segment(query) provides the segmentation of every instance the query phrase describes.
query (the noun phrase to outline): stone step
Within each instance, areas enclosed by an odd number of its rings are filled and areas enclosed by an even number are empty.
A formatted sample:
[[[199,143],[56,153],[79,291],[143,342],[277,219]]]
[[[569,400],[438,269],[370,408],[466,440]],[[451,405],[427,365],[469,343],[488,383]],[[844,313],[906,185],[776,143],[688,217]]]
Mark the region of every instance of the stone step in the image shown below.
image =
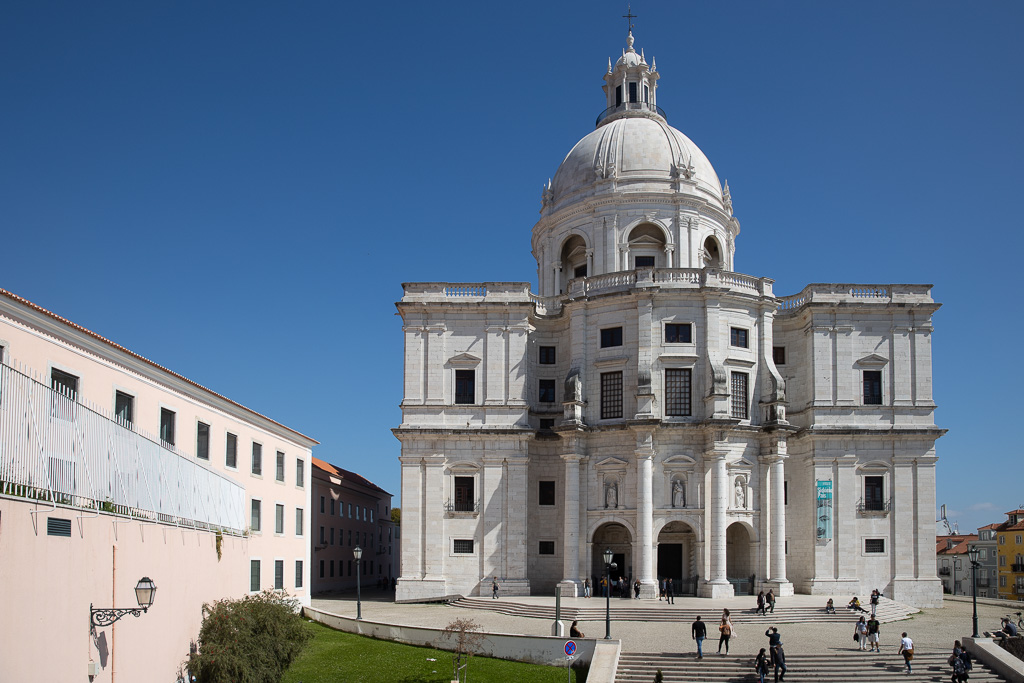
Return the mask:
[[[903,660],[894,651],[882,654],[837,651],[817,654],[792,654],[787,656],[788,671],[785,680],[791,683],[845,683],[859,681],[884,683],[904,680],[946,682],[950,680],[952,670],[947,663],[948,652],[915,652],[912,675],[906,675]],[[753,669],[754,658],[750,656],[723,656],[712,653],[698,661],[693,653],[622,653],[615,679],[618,683],[651,683],[660,668],[665,683],[703,682],[716,683],[731,681],[746,682],[758,681]],[[971,682],[996,683],[1005,680],[976,661],[970,676]],[[765,680],[773,680],[772,672]]]

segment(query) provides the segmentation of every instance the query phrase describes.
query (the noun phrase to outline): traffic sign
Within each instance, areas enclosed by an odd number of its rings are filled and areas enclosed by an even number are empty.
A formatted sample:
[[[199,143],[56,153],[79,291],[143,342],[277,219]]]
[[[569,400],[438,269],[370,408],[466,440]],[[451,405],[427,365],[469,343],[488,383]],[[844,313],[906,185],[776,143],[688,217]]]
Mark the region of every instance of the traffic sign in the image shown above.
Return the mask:
[[[565,643],[564,650],[566,656],[571,657],[575,654],[576,650],[576,642],[570,640]]]

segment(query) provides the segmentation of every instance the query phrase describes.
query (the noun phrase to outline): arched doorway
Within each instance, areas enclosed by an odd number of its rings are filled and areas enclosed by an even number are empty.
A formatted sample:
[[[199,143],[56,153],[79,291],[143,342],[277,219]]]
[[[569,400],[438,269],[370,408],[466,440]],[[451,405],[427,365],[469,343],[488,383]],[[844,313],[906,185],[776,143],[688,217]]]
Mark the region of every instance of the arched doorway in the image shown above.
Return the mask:
[[[754,577],[754,563],[753,559],[754,545],[747,527],[739,522],[735,522],[727,528],[726,537],[727,577],[737,595],[746,594],[753,594],[756,583],[756,577]]]
[[[696,538],[693,528],[684,522],[672,520],[662,528],[658,536],[656,578],[672,578],[676,595],[695,595],[698,578],[696,551]]]
[[[632,538],[628,529],[622,524],[615,522],[611,522],[600,525],[594,532],[591,546],[592,550],[591,563],[592,580],[595,587],[600,585],[599,582],[605,571],[603,556],[604,550],[611,548],[613,555],[613,561],[617,566],[612,571],[612,578],[624,577],[630,583],[633,572],[632,567]],[[599,591],[595,590],[594,595],[600,595]]]
[[[715,269],[723,269],[725,262],[720,248],[716,239],[712,237],[708,237],[704,242],[703,251],[703,266]]]
[[[633,228],[628,237],[629,256],[630,262],[626,266],[627,271],[631,269],[665,267],[665,234],[658,226],[648,223],[644,223]]]
[[[579,277],[585,277],[589,274],[587,266],[586,243],[580,235],[572,235],[563,244],[560,256],[563,274],[561,283],[563,291],[566,284],[569,280]]]

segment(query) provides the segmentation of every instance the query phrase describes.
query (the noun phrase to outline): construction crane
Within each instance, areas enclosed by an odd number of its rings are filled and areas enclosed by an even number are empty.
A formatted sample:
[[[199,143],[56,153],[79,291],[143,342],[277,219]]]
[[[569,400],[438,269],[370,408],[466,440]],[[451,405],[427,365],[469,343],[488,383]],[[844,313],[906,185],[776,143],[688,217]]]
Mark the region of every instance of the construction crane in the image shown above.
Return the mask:
[[[947,531],[948,535],[959,535],[958,526],[957,522],[954,521],[951,525],[946,516],[946,505],[942,504],[940,507],[939,519],[935,522],[944,524]]]

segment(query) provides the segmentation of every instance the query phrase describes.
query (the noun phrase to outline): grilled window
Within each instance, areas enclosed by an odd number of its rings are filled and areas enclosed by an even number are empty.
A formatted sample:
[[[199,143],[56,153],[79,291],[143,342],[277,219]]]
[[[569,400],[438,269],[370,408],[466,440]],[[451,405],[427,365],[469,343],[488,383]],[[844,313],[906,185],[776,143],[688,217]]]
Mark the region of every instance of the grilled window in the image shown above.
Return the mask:
[[[735,347],[748,348],[748,330],[741,328],[732,327],[730,334],[730,345]]]
[[[622,327],[615,327],[600,330],[600,347],[604,348],[622,346]]]
[[[474,542],[472,539],[455,539],[453,543],[453,552],[459,554],[472,554]]]
[[[210,426],[202,422],[197,422],[196,455],[199,459],[209,460],[209,448]]]
[[[538,364],[556,364],[556,347],[552,346],[540,346],[538,353]]]
[[[692,372],[690,368],[684,369],[665,369],[665,412],[667,416],[691,416],[691,382]]]
[[[455,404],[475,404],[475,370],[455,370]]]
[[[538,401],[544,403],[553,403],[556,399],[555,379],[540,379],[538,387]]]
[[[667,323],[665,326],[665,343],[692,343],[692,326],[688,323]]]
[[[608,419],[621,418],[623,415],[623,386],[622,371],[601,374],[601,419]]]
[[[454,479],[454,511],[461,511],[472,512],[474,508],[474,478],[471,476],[456,476]]]
[[[882,390],[881,371],[863,371],[863,401],[865,405],[882,405]]]
[[[864,476],[864,497],[865,509],[878,511],[884,509],[883,490],[884,476]]]
[[[864,552],[867,554],[881,554],[885,553],[885,539],[864,539]]]
[[[731,372],[731,417],[741,419],[748,419],[748,374],[739,372]]]

